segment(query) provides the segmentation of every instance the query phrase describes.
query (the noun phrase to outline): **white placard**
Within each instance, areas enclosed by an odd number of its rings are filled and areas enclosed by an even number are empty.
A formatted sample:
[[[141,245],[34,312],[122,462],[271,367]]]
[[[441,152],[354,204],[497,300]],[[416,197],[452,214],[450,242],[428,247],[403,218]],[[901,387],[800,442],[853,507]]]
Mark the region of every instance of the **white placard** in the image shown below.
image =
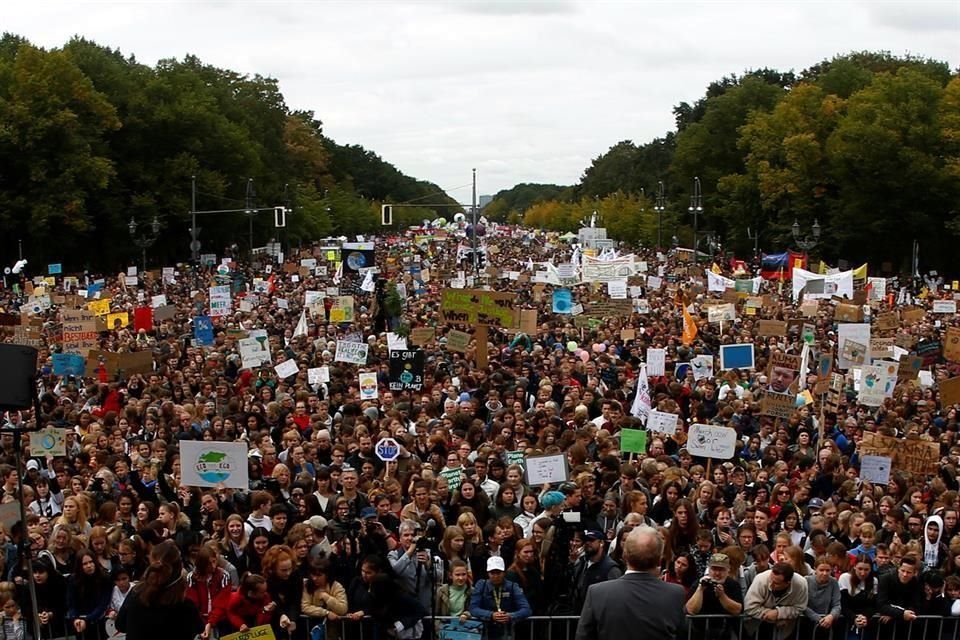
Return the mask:
[[[571,307],[571,315],[575,316],[580,315],[584,312],[584,308],[582,304],[578,302]]]
[[[167,305],[167,298],[165,294],[159,294],[151,297],[151,307],[155,309],[159,307]]]
[[[566,454],[561,454],[534,456],[526,458],[526,477],[528,486],[541,486],[545,484],[560,483],[568,480],[568,471]]]
[[[362,365],[366,363],[368,352],[368,344],[338,340],[336,348],[335,361]]]
[[[568,263],[557,265],[557,272],[558,276],[562,279],[572,279],[576,278],[576,274],[575,265]]]
[[[378,398],[378,387],[377,374],[375,373],[366,372],[358,374],[358,378],[360,393],[360,400],[373,400]]]
[[[714,360],[713,356],[702,355],[691,359],[690,363],[694,376],[695,381],[699,381],[705,379],[712,379],[714,376]]]
[[[665,358],[666,354],[665,349],[652,348],[648,348],[646,357],[647,371],[648,376],[661,376],[665,375]]]
[[[647,283],[648,288],[652,290],[658,290],[662,287],[663,279],[658,276],[648,276]]]
[[[329,375],[329,368],[325,366],[308,369],[308,384],[314,385],[324,383],[329,383],[330,378]]]
[[[708,308],[708,322],[712,323],[727,322],[733,322],[736,318],[736,308],[734,304],[730,303],[712,306]]]
[[[690,425],[686,447],[691,456],[725,460],[732,458],[735,452],[737,437],[736,431],[731,428],[713,425],[699,424]]]
[[[608,294],[611,299],[627,299],[627,284],[625,280],[616,280],[607,282],[608,288]]]
[[[395,333],[391,332],[387,332],[388,351],[399,351],[408,350],[406,338],[402,337]]]
[[[304,298],[304,306],[310,307],[314,305],[316,302],[321,301],[326,297],[324,292],[308,290],[309,291],[305,291]]]
[[[280,379],[285,379],[291,376],[295,375],[300,371],[296,361],[293,359],[287,359],[274,367],[274,369]]]
[[[871,333],[871,325],[868,323],[839,323],[837,335],[838,344],[837,348],[838,358],[838,368],[844,370],[849,369],[856,364],[842,357],[843,349],[845,343],[848,339],[866,346],[867,351],[865,355],[865,362],[870,362],[870,357],[869,348]]]
[[[269,344],[267,340],[261,340],[254,337],[249,337],[238,340],[238,346],[244,368],[254,368],[271,363],[272,360],[269,348]]]
[[[276,301],[278,308],[281,309],[288,310],[289,308],[289,304],[287,299],[283,298],[277,298]]]
[[[236,443],[230,442],[180,440],[181,485],[192,487],[223,487],[245,490],[249,489],[247,458],[248,446],[245,442]]]
[[[61,428],[48,427],[41,430],[30,433],[30,455],[34,457],[43,457],[48,455],[56,457],[66,455],[65,436],[66,430]]]
[[[939,314],[957,314],[957,305],[956,300],[933,300],[932,312]]]
[[[860,471],[860,479],[871,484],[886,486],[889,481],[892,464],[891,458],[887,456],[869,455],[864,455],[860,457],[861,468]]]
[[[210,317],[218,317],[228,315],[231,313],[232,298],[229,284],[209,288]]]
[[[649,413],[647,424],[647,430],[653,432],[657,432],[669,435],[673,435],[677,429],[677,420],[678,416],[676,414],[658,411],[654,409]]]

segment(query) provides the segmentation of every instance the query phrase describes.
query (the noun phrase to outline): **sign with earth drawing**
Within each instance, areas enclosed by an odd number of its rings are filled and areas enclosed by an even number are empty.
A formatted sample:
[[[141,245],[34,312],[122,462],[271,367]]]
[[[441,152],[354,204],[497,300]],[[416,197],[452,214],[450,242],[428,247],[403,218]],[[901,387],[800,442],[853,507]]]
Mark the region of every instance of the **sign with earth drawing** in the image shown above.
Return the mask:
[[[182,440],[180,446],[182,484],[193,487],[224,487],[245,490],[249,489],[247,458],[248,445],[244,443],[216,442],[212,441],[194,441]]]

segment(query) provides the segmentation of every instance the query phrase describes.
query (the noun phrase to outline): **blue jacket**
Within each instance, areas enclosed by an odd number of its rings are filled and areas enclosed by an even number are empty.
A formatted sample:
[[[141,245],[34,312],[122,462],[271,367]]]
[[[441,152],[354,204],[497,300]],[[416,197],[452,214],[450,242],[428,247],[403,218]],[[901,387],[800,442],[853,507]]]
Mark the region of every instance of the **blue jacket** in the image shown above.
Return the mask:
[[[487,638],[499,638],[506,634],[508,630],[505,625],[492,622],[492,617],[496,609],[494,598],[494,586],[487,580],[479,580],[475,586],[472,593],[469,609],[472,617],[484,621],[487,625]],[[532,611],[526,597],[519,585],[504,578],[501,595],[500,610],[510,614],[513,623],[523,620],[532,615]]]

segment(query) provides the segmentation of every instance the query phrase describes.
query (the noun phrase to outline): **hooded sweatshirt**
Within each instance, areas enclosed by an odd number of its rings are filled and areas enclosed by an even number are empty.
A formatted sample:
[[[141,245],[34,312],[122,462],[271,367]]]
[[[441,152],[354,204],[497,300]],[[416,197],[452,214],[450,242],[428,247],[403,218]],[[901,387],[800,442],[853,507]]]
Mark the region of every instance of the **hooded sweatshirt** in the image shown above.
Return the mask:
[[[924,571],[935,570],[942,566],[948,555],[948,549],[940,542],[943,531],[943,522],[941,517],[937,515],[930,515],[925,522],[923,536],[924,544],[923,565]],[[929,537],[927,533],[927,527],[931,524],[936,524],[938,533],[935,541],[930,541]]]

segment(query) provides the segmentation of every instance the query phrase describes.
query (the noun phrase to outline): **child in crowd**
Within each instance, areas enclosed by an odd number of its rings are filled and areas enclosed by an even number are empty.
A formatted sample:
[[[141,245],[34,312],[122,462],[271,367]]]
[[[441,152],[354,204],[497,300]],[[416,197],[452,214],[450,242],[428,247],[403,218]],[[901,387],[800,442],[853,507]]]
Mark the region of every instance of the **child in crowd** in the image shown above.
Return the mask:
[[[130,571],[126,568],[122,566],[117,566],[112,575],[114,583],[114,587],[111,594],[111,598],[108,613],[108,618],[115,619],[118,612],[127,596],[135,584],[131,579]]]
[[[0,612],[0,636],[5,640],[23,640],[25,636],[24,620],[21,614],[20,608],[15,598],[15,585],[9,582],[0,583],[0,601],[2,608]]]

